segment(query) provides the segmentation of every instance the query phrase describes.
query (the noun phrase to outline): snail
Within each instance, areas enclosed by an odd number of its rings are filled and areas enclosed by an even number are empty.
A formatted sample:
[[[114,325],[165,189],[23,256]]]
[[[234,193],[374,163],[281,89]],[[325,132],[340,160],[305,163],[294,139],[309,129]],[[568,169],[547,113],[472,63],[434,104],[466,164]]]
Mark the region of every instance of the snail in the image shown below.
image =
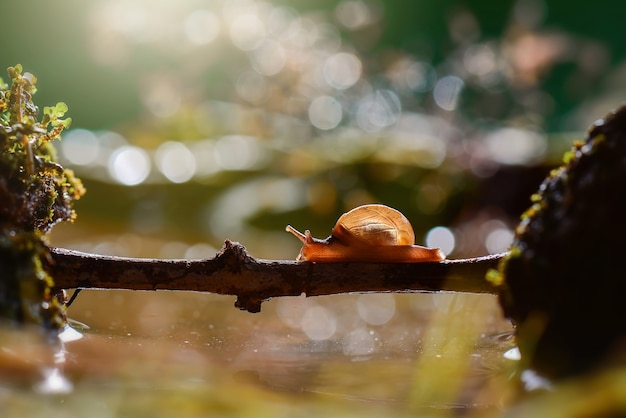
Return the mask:
[[[370,204],[357,207],[343,214],[338,220],[332,231],[331,236],[323,240],[312,237],[309,229],[303,234],[290,225],[286,226],[286,231],[290,232],[302,241],[303,245],[296,261],[329,262],[393,262],[402,263],[425,262],[438,262],[444,260],[445,256],[440,249],[414,245],[414,231],[408,219],[400,212],[387,206],[379,204]]]

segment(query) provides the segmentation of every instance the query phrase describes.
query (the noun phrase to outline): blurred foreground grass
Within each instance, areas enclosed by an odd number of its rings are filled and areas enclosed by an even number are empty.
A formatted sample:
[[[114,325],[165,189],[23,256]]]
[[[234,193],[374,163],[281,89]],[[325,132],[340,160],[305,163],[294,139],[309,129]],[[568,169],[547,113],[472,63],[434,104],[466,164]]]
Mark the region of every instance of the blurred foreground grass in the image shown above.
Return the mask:
[[[54,228],[51,244],[100,253],[131,256],[204,258],[212,256],[226,238],[241,241],[255,257],[295,259],[300,244],[282,230],[287,223],[325,237],[340,213],[359,204],[379,201],[402,210],[413,223],[420,242],[443,247],[452,258],[504,251],[512,239],[512,229],[543,176],[591,121],[624,100],[622,49],[610,30],[620,25],[580,25],[596,12],[611,20],[620,13],[606,13],[599,4],[579,14],[580,3],[509,1],[496,9],[456,2],[414,3],[410,14],[404,2],[329,1],[326,8],[252,1],[122,2],[105,0],[84,4],[60,0],[47,12],[30,1],[1,3],[0,16],[28,15],[32,28],[18,31],[21,19],[6,19],[0,30],[4,67],[20,62],[40,78],[41,101],[67,101],[75,126],[57,146],[64,165],[75,169],[90,191],[77,205],[78,223]],[[624,372],[618,369],[558,385],[550,391],[523,392],[514,361],[503,357],[513,346],[510,325],[503,320],[494,297],[469,295],[376,295],[274,300],[257,316],[233,310],[231,300],[204,294],[85,291],[68,314],[91,327],[82,339],[51,348],[36,334],[2,330],[0,410],[3,416],[247,416],[598,416],[618,416],[624,399]],[[7,42],[20,32],[21,43]]]

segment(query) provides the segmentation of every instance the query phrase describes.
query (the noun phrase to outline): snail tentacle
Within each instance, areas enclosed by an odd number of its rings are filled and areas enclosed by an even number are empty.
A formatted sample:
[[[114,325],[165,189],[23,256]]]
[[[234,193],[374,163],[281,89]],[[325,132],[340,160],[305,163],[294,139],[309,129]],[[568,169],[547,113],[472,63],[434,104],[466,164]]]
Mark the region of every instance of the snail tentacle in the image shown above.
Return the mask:
[[[286,231],[291,233],[295,236],[302,241],[303,245],[307,243],[307,239],[305,235],[300,232],[290,225],[287,225],[285,229]],[[309,230],[305,231],[308,232],[308,231]]]

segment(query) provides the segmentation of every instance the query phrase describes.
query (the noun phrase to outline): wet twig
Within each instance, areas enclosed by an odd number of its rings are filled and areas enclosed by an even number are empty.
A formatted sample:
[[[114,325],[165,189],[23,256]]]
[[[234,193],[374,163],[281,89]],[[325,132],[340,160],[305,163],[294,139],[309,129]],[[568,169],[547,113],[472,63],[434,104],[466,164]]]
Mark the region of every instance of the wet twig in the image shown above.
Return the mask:
[[[485,278],[486,269],[495,267],[504,254],[499,254],[469,259],[450,260],[434,263],[319,263],[257,259],[250,256],[242,245],[227,240],[215,258],[203,260],[177,260],[128,258],[90,254],[59,248],[52,248],[52,260],[49,269],[57,288],[91,288],[145,290],[175,290],[198,291],[237,296],[236,307],[251,312],[259,312],[262,302],[272,297],[302,295],[313,296],[348,293],[383,292],[426,292],[449,291],[481,293],[495,293],[495,289]]]

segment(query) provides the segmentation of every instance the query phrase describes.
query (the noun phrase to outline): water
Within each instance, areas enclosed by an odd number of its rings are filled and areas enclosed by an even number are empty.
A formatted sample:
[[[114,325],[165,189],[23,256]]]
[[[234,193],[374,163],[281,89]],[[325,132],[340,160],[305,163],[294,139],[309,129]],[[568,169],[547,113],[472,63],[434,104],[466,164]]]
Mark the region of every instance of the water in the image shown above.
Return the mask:
[[[66,343],[46,341],[38,330],[19,330],[4,328],[0,358],[0,410],[3,416],[88,416],[92,417],[157,416],[346,416],[498,416],[514,362],[503,355],[513,347],[510,324],[502,319],[494,296],[457,294],[347,295],[313,298],[279,298],[264,304],[261,314],[251,314],[234,309],[234,298],[189,292],[84,291],[68,311],[69,317],[89,327],[75,323],[77,333]]]

